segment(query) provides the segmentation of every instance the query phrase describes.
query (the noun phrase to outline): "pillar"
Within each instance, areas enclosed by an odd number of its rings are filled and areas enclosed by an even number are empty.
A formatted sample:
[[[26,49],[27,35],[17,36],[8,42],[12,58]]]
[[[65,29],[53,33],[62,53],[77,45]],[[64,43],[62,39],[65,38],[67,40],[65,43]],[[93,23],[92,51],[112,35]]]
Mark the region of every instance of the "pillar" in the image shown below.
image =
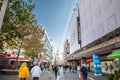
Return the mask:
[[[97,54],[93,54],[93,70],[95,74],[101,74],[102,72],[101,67],[101,63],[100,56]]]

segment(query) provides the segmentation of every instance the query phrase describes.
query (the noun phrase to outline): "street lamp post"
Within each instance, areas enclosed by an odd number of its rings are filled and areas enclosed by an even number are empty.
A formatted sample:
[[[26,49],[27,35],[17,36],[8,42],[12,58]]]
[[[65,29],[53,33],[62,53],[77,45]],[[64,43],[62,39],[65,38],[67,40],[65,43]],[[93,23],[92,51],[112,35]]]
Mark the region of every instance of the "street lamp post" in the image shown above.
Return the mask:
[[[0,31],[2,26],[2,25],[5,13],[7,6],[8,0],[4,0],[2,4],[1,10],[0,13]]]

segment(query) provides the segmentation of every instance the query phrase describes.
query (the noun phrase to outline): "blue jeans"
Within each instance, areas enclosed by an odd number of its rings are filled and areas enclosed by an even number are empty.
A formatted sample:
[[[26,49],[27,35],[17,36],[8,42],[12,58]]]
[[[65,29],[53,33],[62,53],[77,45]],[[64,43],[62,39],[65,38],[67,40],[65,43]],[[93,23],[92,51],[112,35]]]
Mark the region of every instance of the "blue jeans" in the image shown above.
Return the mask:
[[[33,77],[33,80],[39,80],[39,77]]]
[[[87,74],[85,73],[83,74],[82,72],[82,80],[87,80]]]

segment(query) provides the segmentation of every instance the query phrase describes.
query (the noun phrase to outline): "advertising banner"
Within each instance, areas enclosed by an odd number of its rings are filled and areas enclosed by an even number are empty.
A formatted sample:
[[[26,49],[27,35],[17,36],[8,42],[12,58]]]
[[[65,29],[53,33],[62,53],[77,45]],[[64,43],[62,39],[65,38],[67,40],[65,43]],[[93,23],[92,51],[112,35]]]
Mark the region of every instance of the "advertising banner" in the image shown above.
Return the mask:
[[[81,44],[81,37],[80,24],[80,17],[78,15],[77,20],[77,26],[78,38],[78,44],[82,45]]]
[[[74,52],[76,52],[78,49],[80,49],[80,44],[78,42],[80,42],[78,41],[78,31],[77,30],[78,30],[77,26],[78,27],[78,23],[80,25],[80,19],[76,17],[78,17],[78,10],[77,9],[74,11],[71,21],[70,21],[70,25],[69,25],[69,36],[70,36],[70,54],[74,53]],[[80,36],[79,36],[79,40],[81,40]],[[79,31],[79,35],[80,35],[80,31]],[[80,30],[80,28],[79,29]],[[80,26],[79,27],[80,27]]]
[[[95,54],[93,54],[93,67],[94,65],[93,70],[95,74],[101,74],[102,73],[101,66],[101,61],[99,55]]]

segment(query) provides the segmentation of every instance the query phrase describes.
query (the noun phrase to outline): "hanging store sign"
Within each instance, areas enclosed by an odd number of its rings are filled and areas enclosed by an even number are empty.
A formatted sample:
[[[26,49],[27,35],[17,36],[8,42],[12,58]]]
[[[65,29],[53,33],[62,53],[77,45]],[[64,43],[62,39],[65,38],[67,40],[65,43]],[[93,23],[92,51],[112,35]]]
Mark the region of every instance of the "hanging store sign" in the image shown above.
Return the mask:
[[[93,61],[92,58],[88,58],[87,60],[86,58],[86,62],[92,62]]]
[[[80,23],[80,17],[78,15],[77,20],[77,25],[78,37],[78,44],[81,44],[81,36]]]

